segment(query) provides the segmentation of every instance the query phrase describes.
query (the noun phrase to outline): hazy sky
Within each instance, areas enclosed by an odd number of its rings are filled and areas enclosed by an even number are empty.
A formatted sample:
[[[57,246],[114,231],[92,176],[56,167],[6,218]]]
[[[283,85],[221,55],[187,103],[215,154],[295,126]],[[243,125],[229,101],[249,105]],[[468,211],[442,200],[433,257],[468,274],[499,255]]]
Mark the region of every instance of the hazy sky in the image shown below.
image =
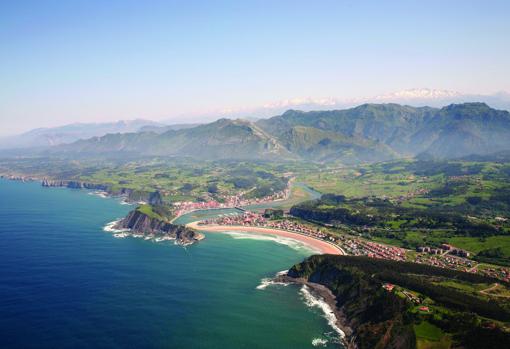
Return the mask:
[[[323,97],[350,98],[368,96],[417,87],[447,89],[470,93],[488,93],[510,89],[510,1],[467,0],[413,1],[214,1],[75,1],[12,0],[0,2],[0,135],[41,126],[51,126],[80,121],[104,121],[135,118],[164,119],[228,108],[255,106],[278,100],[300,97]]]

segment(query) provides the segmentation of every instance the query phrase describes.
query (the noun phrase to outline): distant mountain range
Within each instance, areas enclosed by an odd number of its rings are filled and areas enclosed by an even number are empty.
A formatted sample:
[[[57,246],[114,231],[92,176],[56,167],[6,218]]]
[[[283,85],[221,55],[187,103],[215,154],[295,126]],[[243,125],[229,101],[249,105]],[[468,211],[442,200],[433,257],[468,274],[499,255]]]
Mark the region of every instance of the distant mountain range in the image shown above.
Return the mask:
[[[0,149],[24,148],[37,147],[45,147],[71,143],[81,139],[103,136],[107,134],[120,133],[130,133],[142,131],[150,131],[160,133],[170,130],[176,130],[189,127],[197,126],[199,124],[183,124],[169,125],[162,123],[149,120],[139,119],[133,120],[123,120],[115,122],[103,123],[78,123],[61,126],[59,127],[34,129],[22,134],[8,137],[0,138]]]
[[[85,139],[97,136],[102,136],[109,133],[115,133],[138,132],[143,126],[151,126],[156,127],[165,125],[149,120],[136,119],[136,120],[123,121],[104,123],[78,123],[50,128],[40,128],[31,130],[25,133],[0,139],[0,148],[17,148],[40,147],[53,146],[66,143],[71,143],[81,139]]]
[[[345,163],[386,160],[395,158],[416,156],[440,158],[454,158],[472,155],[486,155],[510,149],[510,112],[493,109],[484,103],[451,104],[443,108],[403,106],[396,104],[364,104],[357,107],[343,110],[317,111],[308,112],[289,110],[278,116],[256,121],[221,119],[214,122],[193,127],[145,132],[110,134],[50,148],[46,153],[75,156],[96,156],[104,154],[146,156],[188,156],[200,159],[262,159],[283,160],[300,159],[318,161],[339,161]]]

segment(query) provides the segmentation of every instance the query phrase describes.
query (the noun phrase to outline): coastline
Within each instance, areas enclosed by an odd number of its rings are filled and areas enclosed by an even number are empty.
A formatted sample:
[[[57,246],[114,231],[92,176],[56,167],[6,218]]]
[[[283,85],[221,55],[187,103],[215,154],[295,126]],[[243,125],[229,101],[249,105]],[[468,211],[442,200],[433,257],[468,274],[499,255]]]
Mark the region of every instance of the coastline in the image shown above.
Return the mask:
[[[226,226],[216,225],[198,226],[199,220],[185,225],[187,227],[199,231],[212,232],[241,231],[251,232],[266,235],[273,235],[294,240],[300,242],[314,250],[322,254],[342,255],[346,253],[339,247],[329,242],[313,237],[299,233],[272,228],[237,226]],[[309,282],[305,280],[297,279],[292,278],[286,275],[279,275],[273,280],[285,283],[292,283],[302,285],[307,287],[310,294],[315,298],[319,299],[327,304],[334,316],[333,323],[329,323],[332,328],[339,334],[338,338],[346,349],[357,349],[352,337],[352,331],[347,320],[340,309],[336,307],[336,299],[329,289],[322,285]],[[103,228],[103,231],[111,233],[114,237],[119,238],[132,237],[159,242],[171,240],[174,244],[179,245],[175,239],[171,238],[157,238],[153,236],[144,236],[136,233],[129,229],[117,229],[113,227],[121,220],[116,220],[106,224]],[[92,189],[84,187],[79,188],[75,188],[67,186],[49,186],[54,188],[61,187],[68,189],[84,189],[89,195],[93,195],[105,198],[118,198],[125,199],[118,204],[134,203],[128,201],[128,198],[122,195],[115,195],[103,190]],[[11,181],[32,182],[43,182],[39,179],[18,179],[2,177],[2,179]],[[173,217],[172,221],[180,217]],[[208,210],[217,210],[213,208]],[[182,244],[184,247],[188,244]],[[202,211],[198,209],[196,211]]]
[[[49,218],[59,217],[60,209],[72,208],[73,212],[65,215],[65,224],[53,218],[50,224],[59,230],[48,229],[48,236],[39,233],[47,227],[34,219],[33,224],[38,230],[22,230],[26,240],[17,238],[19,228],[12,225],[10,237],[21,248],[17,250],[6,243],[4,249],[10,248],[9,269],[14,271],[20,264],[32,272],[30,258],[19,258],[19,253],[35,251],[23,248],[27,240],[39,248],[53,248],[47,253],[49,265],[67,273],[57,273],[54,269],[44,268],[41,280],[45,287],[28,289],[27,296],[12,288],[12,297],[28,297],[19,305],[30,305],[23,311],[11,314],[16,321],[10,321],[8,339],[19,339],[22,347],[29,341],[54,347],[68,339],[73,343],[67,332],[72,331],[87,340],[86,344],[93,347],[114,339],[123,345],[157,345],[164,342],[173,347],[192,347],[205,338],[219,348],[230,343],[260,343],[264,346],[291,348],[295,342],[305,348],[313,348],[311,341],[331,331],[322,314],[303,305],[295,287],[281,290],[283,296],[275,299],[273,290],[263,291],[255,290],[262,276],[274,277],[273,270],[284,270],[301,258],[301,253],[269,242],[260,243],[248,257],[239,244],[251,244],[249,240],[232,241],[228,238],[197,248],[176,248],[171,241],[158,244],[138,239],[116,239],[98,230],[103,223],[122,216],[119,212],[129,208],[118,206],[117,202],[87,195],[86,191],[40,188],[37,183],[19,184],[4,189],[14,188],[13,194],[22,193],[27,195],[14,200],[25,213],[24,201],[30,202],[31,207],[45,207],[50,215],[43,215]],[[30,323],[33,313],[42,318],[45,331],[55,331],[51,338],[38,331],[31,337],[17,335],[16,328],[18,322]],[[86,299],[74,296],[75,290],[67,287],[54,288],[55,276],[58,283],[67,275],[68,280],[88,279],[86,284],[73,284],[78,288],[87,286]],[[81,304],[97,308],[99,335],[90,337],[89,328],[82,324],[88,320]],[[45,307],[52,307],[62,294],[73,303],[68,308],[54,307],[57,317],[44,311]],[[126,329],[135,333],[148,323],[147,330],[157,334],[149,339],[125,336]],[[70,251],[79,253],[79,262],[71,268],[65,263],[54,263],[54,255],[64,262]],[[189,333],[190,326],[200,329],[197,336],[191,339],[174,336],[175,331],[168,331],[168,322],[180,333]],[[204,297],[205,290],[210,298],[217,301],[204,313],[200,303],[192,300]],[[38,201],[39,195],[29,196],[33,192],[40,193],[45,200],[59,202],[59,207],[43,205]],[[29,285],[33,276],[26,273],[9,273],[15,277],[20,277]],[[119,287],[105,288],[108,292],[100,292],[101,298],[98,302],[96,290],[112,284],[112,277]],[[184,310],[194,314],[187,322],[176,321]],[[276,253],[271,253],[269,258],[260,259],[267,246]],[[208,329],[209,317],[221,320]],[[59,328],[60,319],[69,315],[69,321]],[[273,330],[278,339],[268,339],[267,332]],[[93,219],[73,219],[73,215]],[[4,200],[5,206],[12,206],[9,200]],[[129,304],[141,304],[135,310]],[[140,292],[132,292],[134,284]],[[80,229],[72,225],[67,223],[80,224]],[[125,317],[126,312],[134,315]],[[86,224],[82,231],[81,224]],[[33,235],[37,231],[37,239]]]
[[[272,235],[293,239],[313,248],[315,250],[319,251],[323,254],[328,254],[341,255],[345,254],[341,248],[326,241],[302,234],[271,228],[240,226],[207,225],[205,226],[198,225],[198,222],[187,223],[186,227],[199,231],[212,232],[241,231]]]
[[[328,305],[336,320],[334,324],[340,331],[340,341],[346,349],[357,349],[358,347],[356,343],[356,335],[344,313],[337,305],[336,298],[329,288],[320,284],[311,282],[302,278],[297,278],[291,277],[286,274],[275,276],[273,281],[282,283],[302,285],[304,287],[308,287],[309,291],[313,296],[322,300]]]

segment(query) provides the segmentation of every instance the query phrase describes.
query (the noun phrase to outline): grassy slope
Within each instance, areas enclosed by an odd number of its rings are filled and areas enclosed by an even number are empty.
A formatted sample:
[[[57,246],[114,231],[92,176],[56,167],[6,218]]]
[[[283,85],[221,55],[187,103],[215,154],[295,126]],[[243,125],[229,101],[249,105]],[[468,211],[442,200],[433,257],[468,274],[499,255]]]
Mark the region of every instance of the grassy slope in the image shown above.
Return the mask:
[[[151,205],[142,205],[138,207],[137,210],[138,211],[144,214],[153,219],[155,219],[164,221],[167,219],[154,211]]]

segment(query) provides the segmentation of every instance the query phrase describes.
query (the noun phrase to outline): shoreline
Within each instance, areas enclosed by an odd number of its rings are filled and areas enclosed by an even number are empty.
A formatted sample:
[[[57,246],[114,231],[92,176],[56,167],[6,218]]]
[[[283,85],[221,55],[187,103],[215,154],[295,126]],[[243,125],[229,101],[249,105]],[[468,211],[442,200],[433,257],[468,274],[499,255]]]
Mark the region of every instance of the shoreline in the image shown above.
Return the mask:
[[[195,230],[209,232],[220,232],[218,233],[229,231],[241,231],[257,233],[261,234],[274,235],[281,237],[288,238],[298,241],[310,247],[315,250],[319,251],[323,254],[328,254],[341,255],[345,254],[341,248],[326,241],[313,237],[299,233],[271,228],[258,227],[240,226],[209,225],[203,225],[205,226],[198,225],[198,222],[192,222],[185,225],[188,227]]]
[[[285,274],[276,276],[273,280],[277,282],[287,283],[305,286],[309,288],[309,292],[314,296],[324,301],[329,306],[335,317],[335,326],[339,328],[342,333],[339,338],[343,345],[347,349],[359,349],[355,340],[356,338],[355,333],[341,308],[337,306],[336,298],[330,289],[321,284],[311,282],[301,278],[294,278]]]
[[[290,239],[300,242],[314,250],[324,254],[345,255],[345,252],[338,246],[326,241],[300,233],[287,231],[273,228],[257,227],[212,225],[198,226],[199,221],[195,221],[184,225],[187,227],[199,231],[212,232],[239,231],[251,232],[266,235],[273,235]],[[324,301],[329,307],[334,315],[335,321],[335,326],[340,330],[339,339],[346,349],[358,349],[352,336],[353,332],[341,309],[336,306],[336,299],[333,294],[327,287],[304,280],[292,278],[286,275],[278,275],[274,280],[278,282],[298,284],[308,287],[311,295]],[[128,229],[115,229],[114,225],[120,221],[116,220],[106,224],[102,230],[111,234],[116,238],[126,238],[124,237],[140,238],[157,242],[173,240],[175,245],[187,246],[187,244],[181,244],[177,243],[176,239],[151,237],[139,235]],[[103,190],[84,188],[72,188],[65,186],[58,186],[68,189],[84,189],[90,195],[96,195],[105,198],[122,198],[124,202],[119,202],[119,204],[132,204],[127,197],[114,195]],[[22,179],[7,178],[2,176],[1,179],[10,181],[33,182],[43,182],[38,178]],[[173,221],[182,216],[178,216],[171,220]],[[204,209],[207,210],[216,210],[214,209]]]

